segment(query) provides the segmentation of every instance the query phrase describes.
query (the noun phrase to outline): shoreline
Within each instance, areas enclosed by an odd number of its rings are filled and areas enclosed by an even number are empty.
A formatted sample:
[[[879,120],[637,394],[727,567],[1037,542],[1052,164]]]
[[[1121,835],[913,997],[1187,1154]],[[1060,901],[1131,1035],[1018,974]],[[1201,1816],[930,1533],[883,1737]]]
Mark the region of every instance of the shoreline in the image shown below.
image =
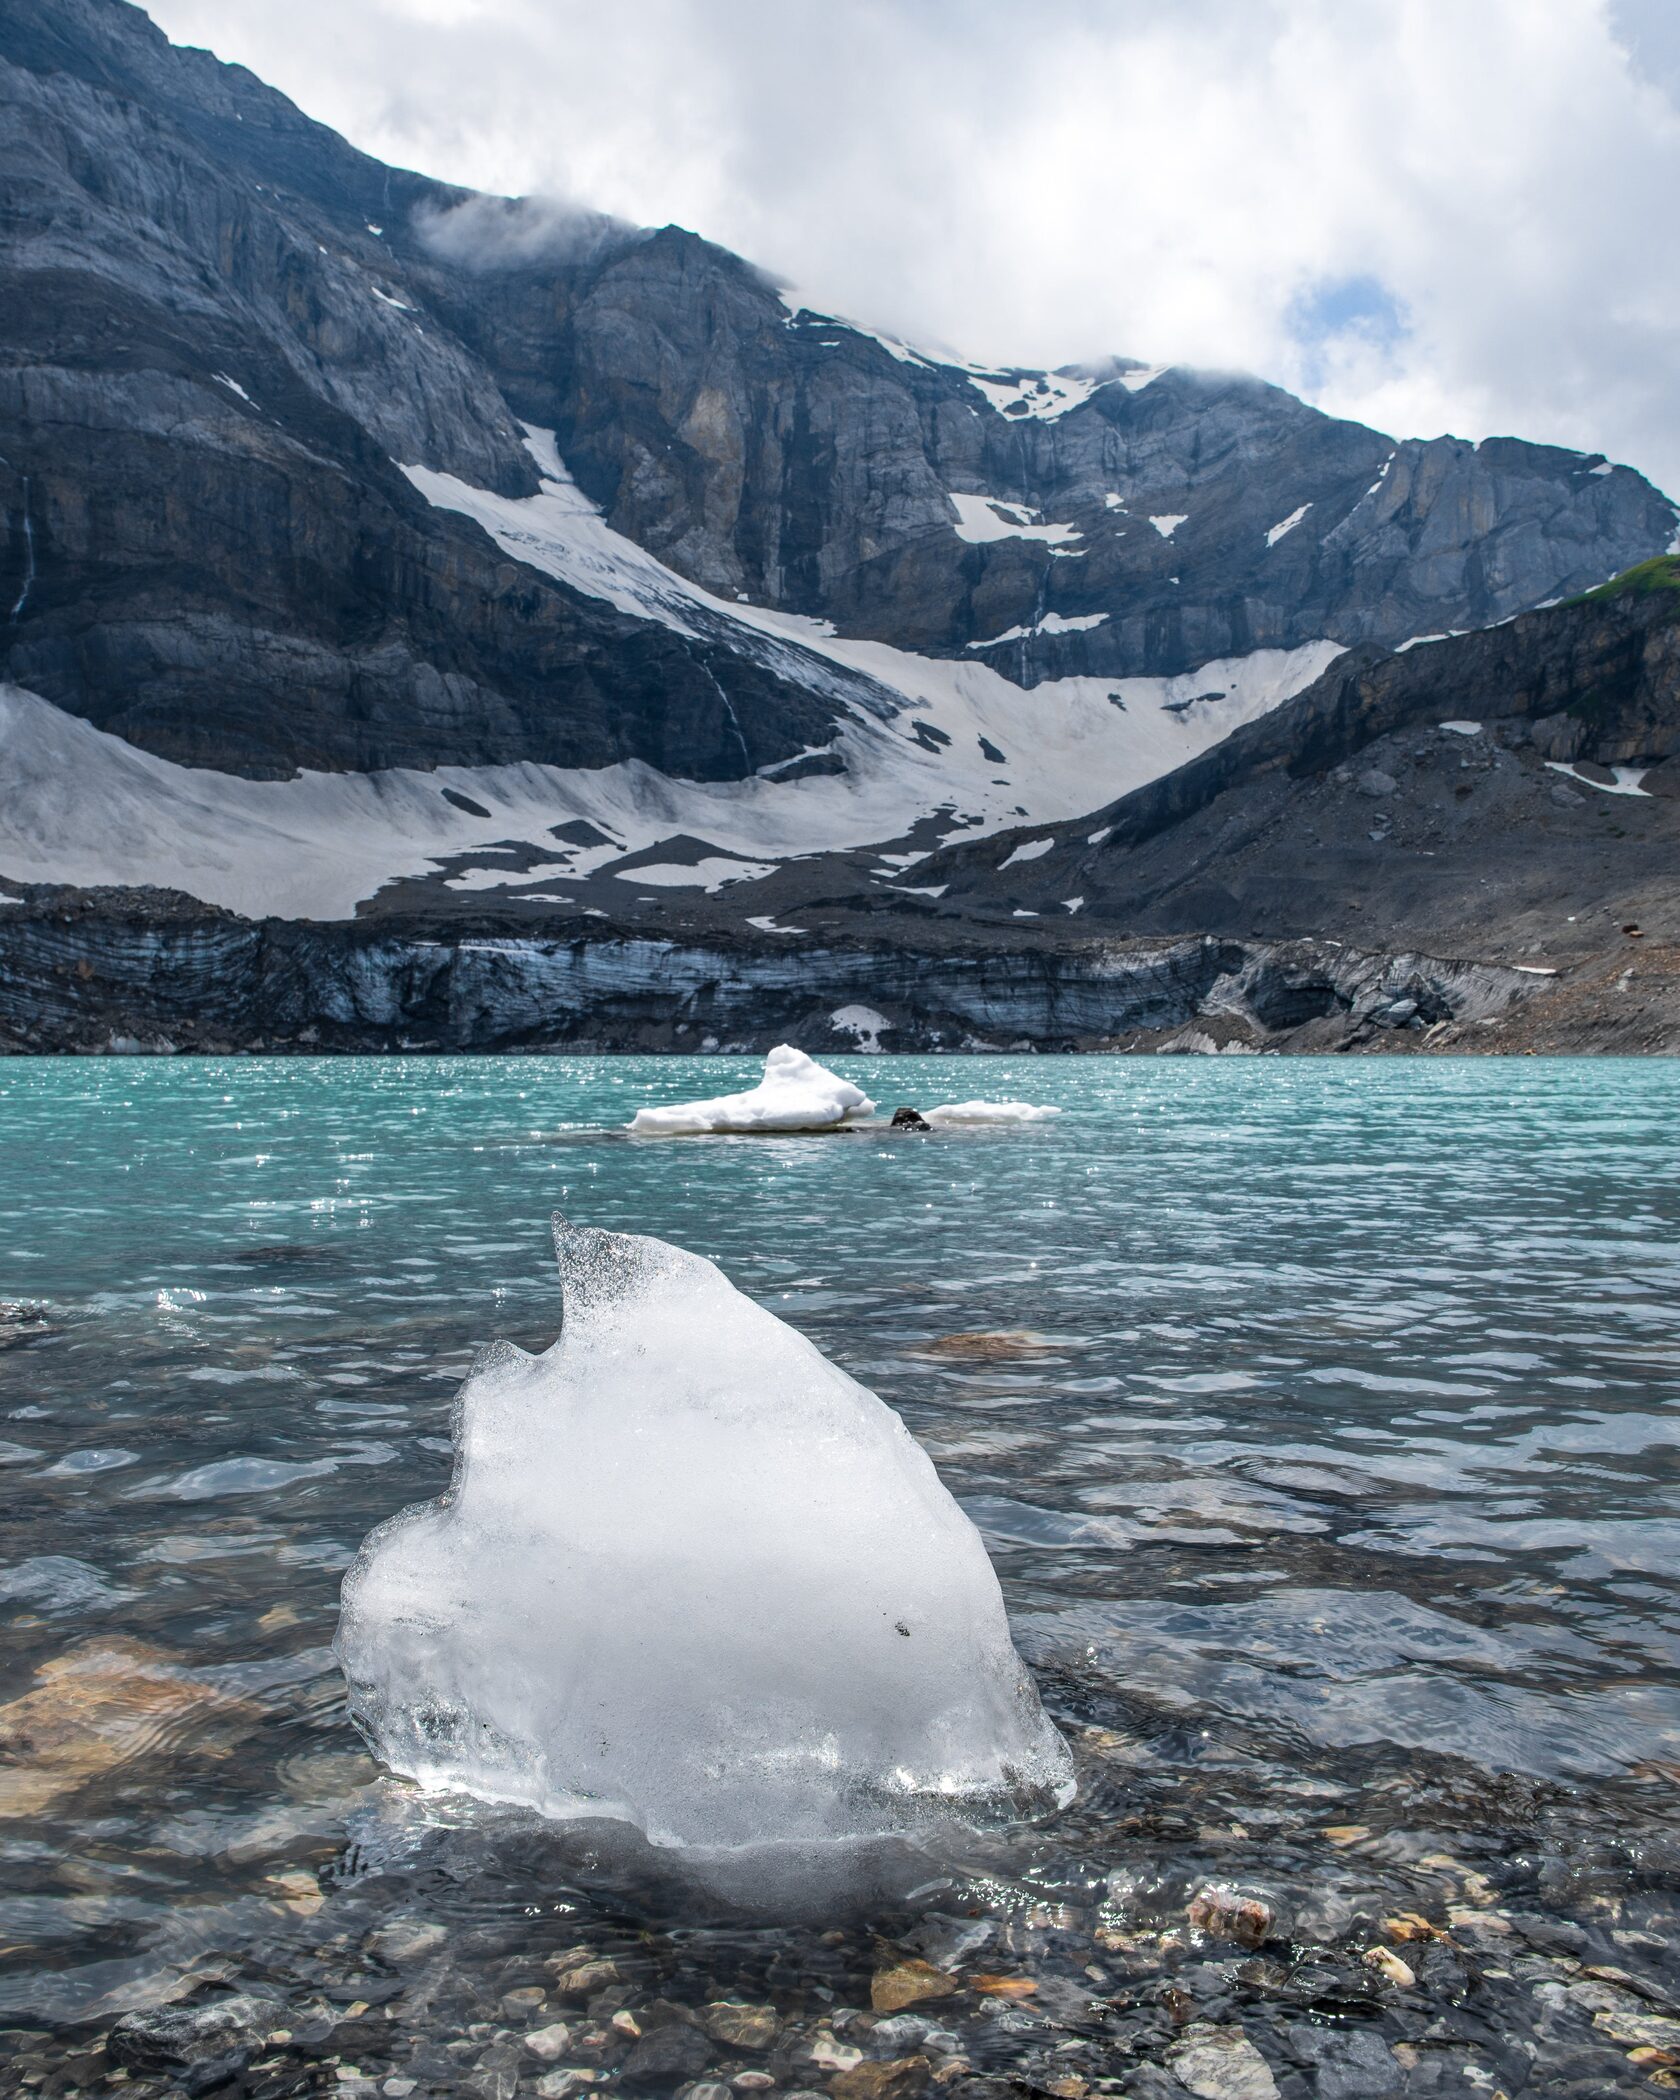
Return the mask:
[[[0,915],[0,1054],[761,1054],[779,1041],[799,1041],[820,1057],[872,1052],[1006,1054],[1680,1055],[1680,945],[1617,935],[1617,943],[1546,967],[1315,938],[1068,935],[968,926],[932,941],[865,920],[781,944],[716,933],[562,920],[543,930],[485,919],[248,920],[161,893],[43,892],[16,899]]]

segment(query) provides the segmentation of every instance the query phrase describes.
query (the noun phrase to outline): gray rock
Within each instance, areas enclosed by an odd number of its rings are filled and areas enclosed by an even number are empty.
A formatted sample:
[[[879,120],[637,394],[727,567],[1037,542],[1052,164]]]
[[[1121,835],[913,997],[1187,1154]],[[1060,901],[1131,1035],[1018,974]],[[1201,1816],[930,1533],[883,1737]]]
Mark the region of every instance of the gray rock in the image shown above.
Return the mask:
[[[644,2034],[635,2043],[621,2068],[621,2079],[626,2085],[651,2087],[678,2084],[696,2079],[710,2061],[714,2050],[702,2031],[684,2023],[675,2022]]]
[[[106,2044],[109,2055],[121,2068],[138,2075],[166,2073],[224,2057],[251,2053],[274,2020],[275,2008],[270,2002],[239,1994],[195,2007],[174,2006],[122,2015],[110,2030]]]
[[[1405,2074],[1387,2043],[1377,2033],[1356,2029],[1350,2032],[1324,2032],[1303,2029],[1296,2038],[1301,2048],[1310,2048],[1316,2100],[1373,2100],[1405,2089]]]
[[[1379,769],[1371,768],[1359,774],[1356,785],[1360,794],[1371,799],[1383,799],[1395,793],[1398,785],[1393,776]]]
[[[1239,2027],[1213,2025],[1197,2022],[1186,2029],[1183,2037],[1166,2050],[1166,2060],[1182,2086],[1202,2100],[1277,2100],[1276,2081],[1264,2057]]]
[[[396,1920],[373,1931],[364,1943],[368,1954],[393,1966],[400,1966],[421,1960],[439,1951],[447,1942],[447,1928],[436,1921],[404,1918]]]

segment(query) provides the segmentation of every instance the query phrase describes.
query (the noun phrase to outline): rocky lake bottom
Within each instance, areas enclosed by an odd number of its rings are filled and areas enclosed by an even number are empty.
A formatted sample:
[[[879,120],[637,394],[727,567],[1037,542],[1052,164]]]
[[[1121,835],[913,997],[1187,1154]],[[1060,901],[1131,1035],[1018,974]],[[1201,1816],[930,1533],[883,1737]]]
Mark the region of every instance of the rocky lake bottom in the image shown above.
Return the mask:
[[[1680,1069],[1659,1060],[838,1059],[886,1109],[987,1095],[1059,1105],[1053,1123],[870,1136],[629,1140],[633,1110],[751,1083],[757,1061],[718,1059],[11,1059],[0,1074],[0,2092],[162,2095],[775,2095],[1358,2100],[1356,2096],[1642,2093],[1680,2087],[1680,1163],[1671,1145]],[[829,1862],[688,1871],[606,1827],[552,1825],[381,1775],[349,1723],[331,1647],[342,1571],[375,1522],[448,1484],[451,1398],[476,1347],[498,1335],[539,1349],[559,1326],[547,1221],[553,1211],[694,1247],[899,1409],[987,1540],[1020,1648],[1077,1760],[1078,1798],[1040,1825]]]

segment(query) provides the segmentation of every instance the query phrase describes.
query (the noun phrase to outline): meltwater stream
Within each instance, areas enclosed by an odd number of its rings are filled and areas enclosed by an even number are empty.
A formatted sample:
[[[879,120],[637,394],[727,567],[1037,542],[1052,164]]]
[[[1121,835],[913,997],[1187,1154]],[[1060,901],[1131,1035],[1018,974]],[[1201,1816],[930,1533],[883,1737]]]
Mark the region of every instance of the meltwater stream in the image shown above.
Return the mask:
[[[894,2100],[917,2092],[1347,2095],[1647,2091],[1680,2082],[1680,1809],[1680,1160],[1680,1068],[1655,1062],[839,1059],[885,1108],[979,1093],[1059,1105],[1054,1122],[920,1134],[632,1140],[632,1110],[751,1083],[756,1061],[553,1060],[9,1061],[0,1068],[0,1297],[44,1309],[0,1334],[0,2091],[110,2091],[112,2022],[151,2007],[124,2090],[516,2095],[717,2087]],[[1021,1649],[1079,1769],[1073,1806],[1020,1832],[938,1846],[817,1899],[700,1885],[604,1833],[416,1791],[375,1771],[351,1725],[330,1648],[344,1568],[378,1519],[447,1485],[450,1399],[476,1346],[498,1335],[540,1350],[558,1324],[546,1216],[554,1209],[694,1247],[899,1410],[987,1541]]]

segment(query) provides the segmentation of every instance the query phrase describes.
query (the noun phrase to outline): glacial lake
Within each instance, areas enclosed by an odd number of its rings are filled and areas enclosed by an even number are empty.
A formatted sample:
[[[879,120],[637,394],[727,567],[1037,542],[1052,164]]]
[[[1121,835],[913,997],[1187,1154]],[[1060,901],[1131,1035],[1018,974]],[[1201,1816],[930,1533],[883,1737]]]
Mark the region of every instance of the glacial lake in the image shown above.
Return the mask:
[[[752,1083],[756,1059],[9,1060],[0,1065],[0,1296],[46,1309],[0,1350],[0,2090],[111,2090],[97,2044],[121,2011],[242,1994],[267,2035],[226,2091],[509,2095],[608,2087],[867,2092],[1247,2092],[1298,2095],[1651,2091],[1680,2047],[1680,1150],[1680,1064],[1651,1060],[833,1058],[886,1108],[990,1095],[1059,1105],[1055,1122],[930,1135],[629,1141],[619,1130],[636,1107]],[[379,1775],[348,1723],[331,1650],[341,1572],[375,1522],[448,1484],[450,1400],[475,1348],[498,1335],[540,1349],[559,1326],[547,1221],[551,1210],[694,1247],[898,1408],[987,1538],[1023,1652],[1078,1759],[1080,1796],[1053,1822],[929,1854],[916,1871],[799,1906],[696,1887],[592,1834],[413,1792]],[[1262,1945],[1196,1928],[1187,1912],[1209,1882],[1257,1898],[1272,1914]],[[919,1959],[955,1983],[876,2022],[871,1980]],[[708,2034],[702,2008],[726,1999],[774,2009],[753,2049]],[[671,2029],[670,2074],[629,2068],[638,2037]],[[613,1968],[568,1999],[582,1949]]]

